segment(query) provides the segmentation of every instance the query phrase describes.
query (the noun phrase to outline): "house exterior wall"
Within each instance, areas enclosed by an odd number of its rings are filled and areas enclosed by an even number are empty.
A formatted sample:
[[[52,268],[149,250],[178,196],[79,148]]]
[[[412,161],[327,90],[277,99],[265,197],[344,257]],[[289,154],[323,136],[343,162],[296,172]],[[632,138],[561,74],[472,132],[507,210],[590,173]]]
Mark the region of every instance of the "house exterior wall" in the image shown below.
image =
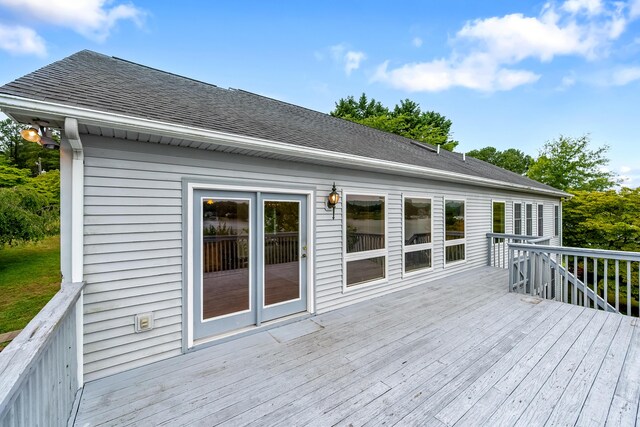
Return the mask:
[[[192,149],[83,135],[82,139],[85,149],[84,275],[86,282],[84,294],[84,373],[88,381],[180,354],[183,341],[183,267],[183,219],[182,181],[186,176],[190,182],[252,182],[284,188],[292,183],[313,191],[314,241],[314,265],[313,290],[316,313],[324,312],[485,264],[487,260],[487,241],[485,235],[492,227],[492,201],[504,201],[506,206],[506,233],[513,233],[513,203],[543,203],[545,207],[545,235],[553,235],[553,205],[560,201],[551,197],[338,168],[309,165]],[[339,190],[351,193],[378,193],[387,195],[388,272],[386,282],[343,291],[343,203],[337,205],[334,220],[331,211],[325,209],[325,201],[334,181]],[[431,196],[433,221],[433,269],[427,272],[402,276],[402,194]],[[466,200],[466,262],[444,266],[444,198]],[[135,334],[134,315],[153,311],[156,325],[152,331]],[[534,234],[537,222],[534,214]]]

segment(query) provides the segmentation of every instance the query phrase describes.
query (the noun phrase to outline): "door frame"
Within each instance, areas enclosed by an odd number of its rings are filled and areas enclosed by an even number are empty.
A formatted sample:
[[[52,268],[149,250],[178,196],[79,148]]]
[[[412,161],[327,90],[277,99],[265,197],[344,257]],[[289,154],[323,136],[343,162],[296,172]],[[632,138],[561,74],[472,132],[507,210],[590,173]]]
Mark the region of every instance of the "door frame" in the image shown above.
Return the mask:
[[[307,245],[309,249],[307,253],[307,313],[315,313],[314,273],[315,269],[315,245],[314,208],[315,190],[308,187],[300,187],[293,185],[281,187],[276,184],[272,186],[254,185],[248,180],[240,184],[213,182],[208,182],[198,179],[182,178],[182,245],[183,263],[182,286],[183,290],[182,315],[182,346],[183,352],[191,351],[199,345],[214,341],[246,331],[245,329],[195,341],[193,324],[194,310],[194,252],[193,248],[194,240],[193,208],[194,190],[236,191],[240,192],[280,194],[298,194],[306,197],[307,205]],[[252,326],[251,329],[260,330],[261,326]],[[267,325],[278,320],[265,323]]]

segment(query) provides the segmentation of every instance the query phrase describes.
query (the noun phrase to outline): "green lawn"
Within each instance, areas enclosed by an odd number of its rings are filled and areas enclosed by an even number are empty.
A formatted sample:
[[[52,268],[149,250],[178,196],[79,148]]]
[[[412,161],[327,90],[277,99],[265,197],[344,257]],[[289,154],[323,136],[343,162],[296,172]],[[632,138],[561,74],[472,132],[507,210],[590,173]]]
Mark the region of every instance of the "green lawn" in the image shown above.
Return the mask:
[[[32,319],[60,288],[60,251],[59,236],[53,236],[39,242],[10,247],[6,246],[0,250],[0,314],[0,333],[8,332],[21,329]]]

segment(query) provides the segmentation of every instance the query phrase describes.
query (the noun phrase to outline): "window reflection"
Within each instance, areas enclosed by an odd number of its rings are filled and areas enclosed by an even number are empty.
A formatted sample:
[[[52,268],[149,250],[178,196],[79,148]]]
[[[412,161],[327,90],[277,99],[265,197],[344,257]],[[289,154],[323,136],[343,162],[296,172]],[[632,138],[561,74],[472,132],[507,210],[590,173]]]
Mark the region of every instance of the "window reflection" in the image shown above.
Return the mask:
[[[205,197],[202,202],[202,310],[203,320],[250,309],[249,273],[250,253],[249,249],[250,227],[249,212],[250,204],[249,200],[219,200]]]

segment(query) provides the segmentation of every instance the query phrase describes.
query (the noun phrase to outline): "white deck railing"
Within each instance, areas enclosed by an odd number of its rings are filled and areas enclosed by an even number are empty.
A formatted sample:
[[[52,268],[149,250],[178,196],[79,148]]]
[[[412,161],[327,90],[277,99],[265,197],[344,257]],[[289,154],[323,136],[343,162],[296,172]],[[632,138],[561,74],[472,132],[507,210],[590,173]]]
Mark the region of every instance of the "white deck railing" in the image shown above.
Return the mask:
[[[0,426],[66,425],[79,387],[78,368],[78,332],[77,327],[82,308],[80,299],[83,283],[63,284],[62,288],[23,330],[0,354]]]
[[[528,239],[524,236],[506,235],[491,233],[487,235],[489,242],[489,265],[509,269],[509,291],[522,293],[538,297],[639,317],[638,305],[640,290],[640,252],[631,252],[541,245],[545,239]]]
[[[511,234],[497,233],[488,233],[486,234],[488,245],[488,263],[487,265],[495,267],[507,269],[509,268],[508,257],[508,250],[509,244],[514,243],[545,244],[550,244],[550,237],[531,236]]]

